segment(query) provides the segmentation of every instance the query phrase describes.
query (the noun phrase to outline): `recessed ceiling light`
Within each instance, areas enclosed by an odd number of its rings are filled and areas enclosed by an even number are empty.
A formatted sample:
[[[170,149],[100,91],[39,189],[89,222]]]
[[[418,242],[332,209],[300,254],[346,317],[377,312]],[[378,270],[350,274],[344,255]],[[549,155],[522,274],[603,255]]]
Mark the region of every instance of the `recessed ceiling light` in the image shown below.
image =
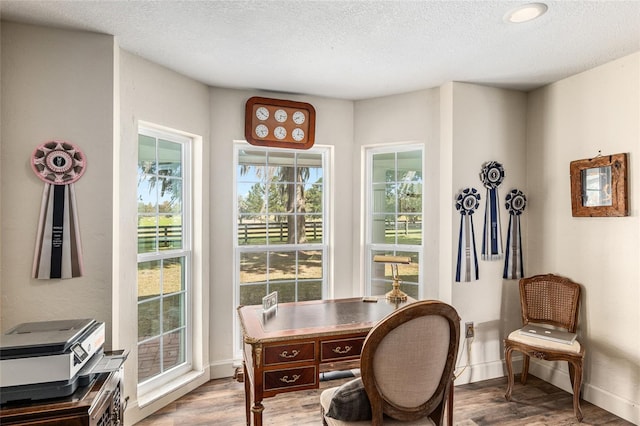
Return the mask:
[[[520,23],[530,21],[537,18],[542,15],[546,12],[548,8],[546,4],[542,3],[532,3],[528,4],[525,4],[511,10],[503,17],[506,22],[516,23]]]

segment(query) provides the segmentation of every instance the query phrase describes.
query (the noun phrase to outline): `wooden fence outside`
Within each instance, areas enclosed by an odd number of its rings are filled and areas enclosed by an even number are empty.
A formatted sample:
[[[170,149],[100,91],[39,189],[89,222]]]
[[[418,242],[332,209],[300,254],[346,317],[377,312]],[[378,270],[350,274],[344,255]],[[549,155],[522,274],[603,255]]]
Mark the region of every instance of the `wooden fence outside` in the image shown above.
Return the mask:
[[[182,241],[182,225],[166,225],[164,226],[159,226],[158,231],[157,240],[159,245],[158,249],[180,248]],[[153,249],[156,238],[156,226],[138,226],[138,242],[139,252],[145,252]]]
[[[282,242],[286,242],[288,237],[288,227],[286,222],[275,222],[268,225],[261,223],[242,223],[238,224],[238,241],[247,245],[250,241],[270,239]],[[167,225],[158,227],[158,243],[160,249],[177,248],[181,247],[182,237],[182,225]],[[138,246],[148,249],[138,251],[147,251],[152,248],[156,240],[156,226],[138,226]],[[308,240],[313,241],[321,240],[323,235],[323,226],[322,222],[313,221],[305,222],[305,231]],[[405,222],[400,224],[398,231],[408,234],[420,230],[422,226],[421,222],[409,223],[411,222]],[[385,229],[385,233],[388,237],[394,235],[397,231],[392,227]]]
[[[286,242],[288,237],[288,227],[286,223],[270,223],[268,229],[266,224],[262,223],[252,223],[238,224],[238,236],[239,240],[246,244],[251,240],[265,240],[268,234],[269,239],[275,239],[281,242]],[[179,247],[182,240],[182,225],[158,226],[158,241],[160,249],[173,248]],[[156,226],[138,226],[138,243],[139,247],[144,247],[151,250],[156,239]],[[322,238],[322,222],[305,222],[305,229],[306,235],[309,240],[318,240]]]
[[[281,242],[286,242],[288,237],[288,225],[284,222],[269,223],[268,229],[266,224],[262,223],[244,223],[238,224],[238,240],[245,244],[252,240],[265,240],[267,237],[271,240],[275,239]],[[323,229],[322,222],[305,222],[305,233],[308,239],[314,241],[322,239]]]

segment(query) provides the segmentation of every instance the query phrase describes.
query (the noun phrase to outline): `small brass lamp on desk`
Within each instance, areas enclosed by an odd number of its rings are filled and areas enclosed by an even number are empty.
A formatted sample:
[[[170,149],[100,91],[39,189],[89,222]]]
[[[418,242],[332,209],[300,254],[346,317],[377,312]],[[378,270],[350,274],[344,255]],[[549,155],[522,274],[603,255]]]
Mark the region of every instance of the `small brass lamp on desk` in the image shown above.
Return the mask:
[[[391,269],[393,281],[392,286],[392,290],[386,293],[386,299],[393,302],[406,301],[407,299],[407,295],[399,289],[401,280],[400,280],[398,272],[398,264],[411,264],[411,258],[406,256],[398,256],[376,255],[373,259],[374,262],[379,263],[391,264]]]

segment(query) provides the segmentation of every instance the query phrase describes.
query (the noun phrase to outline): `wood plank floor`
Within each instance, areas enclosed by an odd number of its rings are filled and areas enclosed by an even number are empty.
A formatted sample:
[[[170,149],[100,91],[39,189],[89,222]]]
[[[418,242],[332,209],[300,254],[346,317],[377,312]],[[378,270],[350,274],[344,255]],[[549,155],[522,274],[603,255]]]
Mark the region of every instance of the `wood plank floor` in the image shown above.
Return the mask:
[[[459,426],[508,425],[563,426],[579,424],[574,416],[572,406],[572,395],[531,375],[526,385],[520,384],[517,378],[511,403],[505,400],[506,378],[499,378],[455,387],[454,424]],[[229,378],[213,380],[188,394],[137,424],[137,426],[219,426],[245,426],[244,395],[244,385]],[[321,426],[319,396],[323,389],[341,384],[351,379],[339,379],[322,382],[319,390],[303,391],[280,395],[264,400],[265,409],[263,415],[264,425],[293,426]],[[584,419],[581,425],[632,425],[627,422],[585,401],[581,401]]]

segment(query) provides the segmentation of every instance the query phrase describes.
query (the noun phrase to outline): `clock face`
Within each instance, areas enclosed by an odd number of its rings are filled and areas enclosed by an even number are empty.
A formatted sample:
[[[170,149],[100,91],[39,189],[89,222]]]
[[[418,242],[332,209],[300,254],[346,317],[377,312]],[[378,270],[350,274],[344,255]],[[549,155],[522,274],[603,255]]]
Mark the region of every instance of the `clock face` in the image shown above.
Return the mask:
[[[313,106],[307,103],[288,100],[257,97],[253,97],[247,100],[245,107],[245,137],[248,142],[253,145],[282,148],[307,149],[313,146],[315,138],[315,132],[316,114]]]
[[[274,129],[274,135],[276,138],[281,140],[285,138],[287,134],[287,132],[285,128],[281,126],[279,126]]]
[[[282,123],[286,121],[288,117],[288,115],[286,111],[282,109],[278,109],[277,111],[276,109],[274,116],[277,121]]]
[[[269,133],[268,128],[267,126],[263,124],[260,124],[256,126],[255,131],[256,135],[260,138],[265,138],[268,134]]]
[[[265,107],[259,107],[256,111],[256,116],[259,120],[263,121],[269,118],[269,110]]]
[[[304,137],[305,134],[303,130],[299,128],[294,128],[291,135],[295,141],[301,141]]]
[[[299,125],[304,123],[305,119],[305,116],[303,112],[301,111],[297,111],[293,114],[292,118],[294,122],[295,123]]]

